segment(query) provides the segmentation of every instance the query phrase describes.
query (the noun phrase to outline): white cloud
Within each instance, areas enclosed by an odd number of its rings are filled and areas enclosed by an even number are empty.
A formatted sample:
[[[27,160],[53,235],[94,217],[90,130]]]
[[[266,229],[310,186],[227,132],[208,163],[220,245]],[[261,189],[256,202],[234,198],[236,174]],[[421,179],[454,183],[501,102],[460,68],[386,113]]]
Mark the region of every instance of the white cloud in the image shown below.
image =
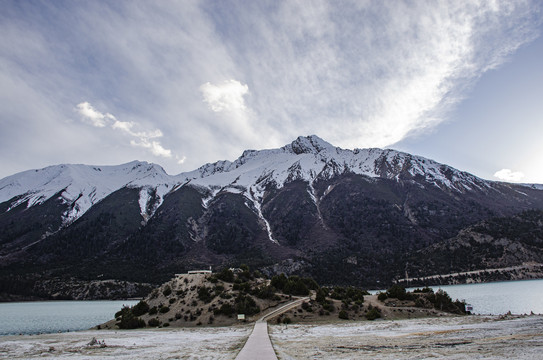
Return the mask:
[[[493,176],[501,180],[511,182],[519,182],[525,177],[524,173],[516,171],[513,171],[509,169],[504,169],[497,171]]]
[[[187,159],[187,157],[185,156],[181,156],[183,157],[176,156],[177,164],[184,164]]]
[[[114,116],[108,113],[104,114],[96,110],[90,103],[86,102],[82,102],[76,106],[77,111],[83,116],[83,120],[96,127],[105,127],[109,121],[114,121],[116,120]]]
[[[137,5],[124,3],[113,5],[101,1],[59,5],[55,2],[30,4],[23,8],[6,3],[0,18],[0,63],[1,107],[4,111],[0,118],[1,130],[0,150],[6,153],[21,153],[21,161],[29,157],[30,144],[47,141],[36,131],[17,147],[5,139],[17,138],[21,128],[62,128],[62,139],[55,139],[49,148],[64,146],[60,154],[70,153],[77,162],[118,162],[133,160],[135,148],[117,146],[121,135],[152,156],[162,156],[167,171],[190,170],[205,162],[238,157],[243,149],[281,146],[299,135],[316,134],[338,146],[347,147],[389,146],[409,136],[430,130],[447,118],[448,110],[464,98],[471,85],[487,71],[500,66],[511,53],[537,36],[541,17],[541,1],[411,1],[375,2],[353,1],[287,1],[266,5],[262,2],[233,2],[226,6],[221,2],[149,2],[136,0]],[[74,116],[66,104],[77,104],[76,110],[90,127],[83,131],[80,126],[66,126],[65,120]],[[130,121],[120,121],[108,113],[102,113],[82,98],[109,109],[131,114]],[[116,130],[98,134],[93,127]],[[61,155],[58,160],[48,159],[48,163],[65,161]],[[84,132],[84,141],[74,141]],[[103,152],[96,144],[105,144]],[[33,106],[28,106],[30,92]]]
[[[246,108],[244,100],[244,95],[248,94],[248,86],[239,82],[239,81],[231,79],[217,84],[212,84],[209,82],[203,83],[200,87],[204,100],[214,112],[243,110]]]
[[[132,146],[145,148],[150,150],[153,155],[168,158],[172,157],[172,153],[170,149],[166,149],[159,143],[161,142],[153,141],[148,141],[150,140],[141,137],[139,141],[133,140],[129,141]]]
[[[131,133],[131,130],[134,125],[134,123],[132,122],[127,122],[115,121],[112,126],[113,129],[118,129],[128,133]]]
[[[163,147],[160,142],[151,139],[162,137],[163,135],[162,131],[158,129],[147,131],[142,131],[136,132],[132,130],[137,124],[133,122],[126,122],[117,120],[114,116],[108,113],[104,114],[98,111],[88,102],[83,102],[75,106],[85,121],[97,127],[105,127],[108,125],[113,129],[118,130],[132,137],[134,137],[138,140],[131,140],[130,144],[135,147],[139,147],[147,149],[154,155],[156,156],[168,158],[172,157],[172,151]]]

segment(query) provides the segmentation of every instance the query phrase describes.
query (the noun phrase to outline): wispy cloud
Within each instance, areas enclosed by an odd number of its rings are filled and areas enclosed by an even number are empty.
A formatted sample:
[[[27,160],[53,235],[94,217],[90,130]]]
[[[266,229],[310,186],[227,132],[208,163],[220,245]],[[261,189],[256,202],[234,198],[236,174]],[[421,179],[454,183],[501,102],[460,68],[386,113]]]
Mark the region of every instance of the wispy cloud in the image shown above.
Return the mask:
[[[96,127],[105,127],[107,126],[120,131],[125,134],[135,138],[130,141],[131,146],[140,147],[147,149],[155,156],[168,158],[172,157],[172,151],[163,147],[160,142],[153,139],[163,137],[163,133],[158,129],[147,131],[133,131],[133,128],[139,126],[136,123],[119,121],[113,115],[108,113],[104,114],[97,110],[88,102],[82,102],[75,107],[81,116],[82,120]]]
[[[115,121],[113,125],[114,129],[116,123],[118,123],[113,115],[109,114],[110,113],[103,114],[95,110],[89,102],[84,102],[77,105],[76,107],[78,111],[82,116],[83,119],[90,124],[96,127],[106,127],[108,120]]]
[[[4,3],[0,21],[0,67],[2,124],[17,124],[1,127],[0,143],[16,153],[30,151],[32,142],[45,141],[40,132],[27,132],[26,145],[12,142],[23,121],[26,128],[56,127],[63,141],[54,140],[59,154],[81,154],[78,162],[119,162],[147,156],[160,156],[169,172],[189,170],[207,161],[237,157],[245,148],[262,148],[282,145],[299,135],[316,134],[337,145],[347,147],[389,146],[412,135],[429,131],[447,118],[448,111],[466,96],[471,86],[487,71],[498,67],[520,46],[535,38],[541,18],[541,4],[537,1],[451,1],[447,2],[275,1],[238,2],[225,0],[216,2],[76,2]],[[89,127],[73,126],[73,103]],[[130,138],[133,147],[118,148],[119,133]],[[96,128],[116,130],[98,137]],[[96,143],[111,146],[102,153],[96,150]],[[96,108],[80,99],[93,99]],[[48,161],[54,162],[58,154],[52,154]],[[114,115],[96,109],[108,109]],[[34,106],[28,107],[30,97]]]
[[[493,176],[501,180],[511,182],[519,182],[525,177],[524,173],[516,171],[513,171],[509,169],[504,169],[497,171]]]

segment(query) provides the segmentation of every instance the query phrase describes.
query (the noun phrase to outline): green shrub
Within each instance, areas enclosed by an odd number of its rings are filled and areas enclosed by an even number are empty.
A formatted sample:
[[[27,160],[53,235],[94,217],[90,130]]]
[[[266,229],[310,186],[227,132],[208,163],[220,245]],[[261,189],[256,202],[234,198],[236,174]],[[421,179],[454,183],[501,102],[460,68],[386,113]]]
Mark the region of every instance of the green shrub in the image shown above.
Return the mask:
[[[341,319],[348,320],[349,318],[348,314],[345,310],[341,310],[338,315],[339,318]]]
[[[170,308],[166,306],[164,306],[160,308],[159,311],[161,313],[166,313],[170,311]]]
[[[208,303],[212,301],[215,296],[214,293],[210,288],[203,286],[198,289],[198,298],[204,302],[204,303]]]
[[[289,324],[293,321],[288,317],[284,317],[282,321],[283,324]]]
[[[334,312],[335,310],[335,309],[334,305],[330,302],[325,302],[327,303],[322,304],[322,307],[325,311],[330,312]]]
[[[234,275],[232,271],[227,268],[225,268],[220,272],[215,275],[218,279],[222,280],[222,281],[231,283],[234,282]]]
[[[168,284],[163,291],[163,295],[167,297],[168,296],[172,293],[172,290],[170,286]]]
[[[138,328],[145,327],[145,322],[141,319],[135,316],[134,315],[132,311],[129,307],[124,307],[121,311],[120,317],[120,321],[116,325],[121,329],[133,329]]]
[[[226,316],[231,317],[235,310],[233,306],[231,304],[227,303],[225,303],[218,309],[216,309],[213,311],[215,315],[219,315],[221,314]]]
[[[380,292],[378,295],[378,300],[382,302],[386,300],[388,297],[386,292]]]
[[[404,287],[397,284],[394,284],[392,287],[387,290],[387,296],[390,298],[395,298],[399,300],[406,300],[408,297],[406,291]]]
[[[136,316],[140,316],[146,314],[148,311],[149,313],[149,305],[143,300],[139,302],[132,308],[132,313]]]
[[[254,300],[251,296],[242,294],[239,294],[235,300],[235,309],[238,314],[254,315],[255,314],[259,312],[260,312],[260,308],[259,308]]]
[[[365,316],[367,320],[374,320],[378,318],[381,318],[381,315],[379,309],[376,307],[374,307],[367,312]]]
[[[319,288],[316,292],[316,301],[321,304],[325,303],[327,301],[326,298],[327,294],[328,296],[327,290],[324,288]]]
[[[412,291],[415,293],[432,293],[434,292],[433,289],[432,289],[428,287],[425,287],[421,289],[418,288]]]
[[[253,294],[259,298],[264,299],[273,299],[275,296],[276,289],[272,286],[261,286],[255,290]]]
[[[158,310],[156,306],[155,306],[149,309],[149,315],[154,315],[158,313]]]
[[[158,319],[154,318],[148,320],[148,326],[153,327],[158,327],[160,325],[160,321]]]

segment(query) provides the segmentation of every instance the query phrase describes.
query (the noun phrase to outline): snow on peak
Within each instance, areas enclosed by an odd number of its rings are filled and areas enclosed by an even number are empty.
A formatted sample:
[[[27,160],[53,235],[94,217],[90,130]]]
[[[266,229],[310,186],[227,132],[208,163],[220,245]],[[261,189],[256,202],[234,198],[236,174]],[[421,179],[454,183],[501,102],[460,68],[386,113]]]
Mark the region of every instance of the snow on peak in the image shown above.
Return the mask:
[[[334,146],[315,135],[305,136],[307,137],[300,136],[290,144],[287,145],[282,148],[286,151],[288,151],[298,155],[301,154],[317,154],[324,150],[331,150],[336,149]]]
[[[172,180],[162,167],[145,162],[135,161],[115,166],[97,166],[66,164],[51,166],[41,169],[31,170],[19,173],[0,180],[0,203],[14,199],[10,208],[26,203],[28,207],[42,203],[57,195],[65,203],[71,205],[63,216],[65,223],[71,223],[83,214],[92,206],[113,192],[125,187],[137,187],[150,186],[161,189]],[[164,195],[164,190],[157,195]]]
[[[265,190],[270,186],[280,188],[290,181],[299,180],[308,182],[310,188],[316,179],[328,179],[341,174],[350,173],[390,179],[424,179],[426,184],[448,190],[463,192],[488,186],[488,182],[434,161],[393,150],[371,149],[360,149],[348,150],[333,146],[315,135],[298,138],[280,149],[247,150],[234,162],[225,160],[205,165],[193,171],[174,176],[168,175],[160,165],[137,161],[115,166],[59,165],[20,173],[0,180],[0,203],[13,199],[10,208],[25,203],[29,206],[41,203],[57,195],[69,206],[64,218],[67,223],[74,221],[95,204],[113,192],[125,187],[140,188],[139,204],[144,221],[150,218],[169,192],[188,183],[203,189],[211,198],[222,191],[241,193],[254,203],[254,207],[258,210]]]

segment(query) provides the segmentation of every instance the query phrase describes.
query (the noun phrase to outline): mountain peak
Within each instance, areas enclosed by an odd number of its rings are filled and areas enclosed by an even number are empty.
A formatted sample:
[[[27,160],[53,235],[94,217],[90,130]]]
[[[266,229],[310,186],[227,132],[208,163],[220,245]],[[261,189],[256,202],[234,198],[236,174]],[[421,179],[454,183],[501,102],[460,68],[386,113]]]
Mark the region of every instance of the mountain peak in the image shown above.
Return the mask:
[[[302,153],[311,154],[317,154],[324,150],[329,149],[335,149],[334,146],[315,135],[311,135],[309,136],[300,136],[290,144],[289,144],[282,148],[287,151],[291,152],[295,154],[304,154]]]

